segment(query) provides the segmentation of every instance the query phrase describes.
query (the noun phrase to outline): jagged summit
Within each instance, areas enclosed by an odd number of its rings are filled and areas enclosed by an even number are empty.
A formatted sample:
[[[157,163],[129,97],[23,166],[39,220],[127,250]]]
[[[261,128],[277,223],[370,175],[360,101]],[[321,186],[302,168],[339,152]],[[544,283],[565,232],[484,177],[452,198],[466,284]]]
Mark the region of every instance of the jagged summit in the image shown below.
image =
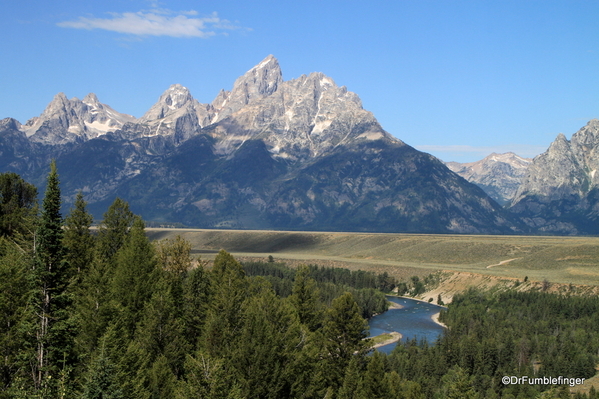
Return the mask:
[[[70,115],[70,102],[64,93],[60,92],[54,96],[52,100],[39,117],[35,117],[26,122],[25,126],[28,130],[26,135],[30,136],[34,134],[35,130],[29,128],[38,127],[45,121],[52,119],[59,119],[59,123],[68,130],[69,124],[67,119]]]
[[[266,57],[258,64],[249,70],[251,71],[261,69],[263,69],[267,67],[271,67],[278,68],[279,66],[278,60],[271,54]]]
[[[119,113],[107,105],[100,103],[95,93],[90,93],[81,100],[75,97],[69,100],[63,92],[56,95],[39,117],[32,118],[21,128],[32,141],[55,145],[90,139],[121,128],[125,123],[135,121],[134,117],[130,115]]]
[[[595,147],[599,142],[599,119],[591,119],[588,123],[572,136],[572,143],[574,147],[583,147],[587,149],[591,149],[594,145]]]
[[[237,79],[233,87],[232,93],[241,92],[247,94],[247,103],[249,103],[252,99],[270,95],[275,92],[283,81],[282,72],[278,61],[274,56],[269,55],[257,65],[252,68],[241,77]]]
[[[133,134],[130,133],[130,137],[145,136],[169,136],[174,137],[176,143],[181,142],[198,133],[199,129],[209,124],[211,116],[209,110],[209,105],[199,103],[191,94],[189,90],[180,84],[173,84],[163,93],[155,104],[137,121],[140,126],[133,128]]]
[[[64,93],[60,92],[53,99],[39,117],[35,117],[29,120],[24,126],[25,133],[32,141],[36,141],[48,144],[62,144],[83,138],[85,134],[85,125],[77,111],[77,105],[82,102],[76,98],[69,100]]]
[[[445,164],[453,171],[467,180],[479,186],[491,197],[501,204],[505,204],[512,200],[532,160],[528,158],[523,158],[512,152],[500,154],[493,153],[479,161],[468,163],[449,162]]]
[[[138,120],[142,123],[159,120],[171,115],[179,109],[192,104],[194,100],[191,94],[187,88],[179,84],[172,85],[162,94],[157,102]]]
[[[519,191],[515,203],[520,200],[521,196],[533,193],[543,195],[560,192],[560,195],[583,195],[594,187],[599,185],[599,176],[595,177],[595,172],[599,167],[599,120],[592,119],[568,140],[563,133],[559,133],[546,152],[535,158],[530,172]]]
[[[593,119],[572,136],[569,141],[564,134],[560,133],[545,152],[534,159],[511,204],[511,210],[522,216],[526,223],[545,232],[558,232],[562,234],[578,234],[582,232],[596,232],[595,221],[599,216],[597,200],[597,193],[599,189],[599,174],[596,173],[599,168],[599,120]]]
[[[82,102],[89,106],[94,107],[99,107],[101,104],[98,99],[95,93],[88,93],[82,100]]]
[[[345,86],[338,87],[333,79],[320,72],[316,72],[287,81],[283,81],[280,67],[275,57],[269,56],[238,79],[231,92],[221,91],[212,104],[215,113],[211,123],[218,123],[214,133],[219,139],[216,148],[218,153],[229,154],[249,139],[261,139],[274,157],[297,160],[320,155],[341,145],[364,141],[383,139],[394,141],[399,144],[404,144],[385,132],[370,112],[364,110],[360,99],[355,93],[349,92]]]
[[[94,93],[89,93],[80,103],[76,103],[78,110],[85,125],[86,134],[90,137],[96,137],[122,128],[124,124],[133,122],[137,119],[130,115],[117,112],[111,107],[100,102]]]
[[[282,72],[277,59],[270,55],[262,61],[236,80],[231,91],[222,90],[211,104],[215,112],[212,123],[217,122],[236,112],[253,101],[258,100],[271,95],[277,91],[279,87],[283,82]]]
[[[21,130],[22,126],[20,122],[13,118],[8,117],[10,118],[5,118],[1,120],[0,121],[0,130]]]
[[[222,90],[211,104],[200,104],[182,84],[169,86],[151,108],[139,119],[116,112],[90,93],[81,100],[59,93],[43,113],[22,127],[9,119],[0,123],[0,142],[0,167],[25,173],[35,181],[43,181],[49,160],[55,158],[61,171],[66,205],[71,204],[77,192],[82,191],[95,213],[117,195],[126,199],[148,220],[166,220],[204,227],[373,231],[451,232],[464,233],[518,231],[518,226],[510,221],[499,206],[481,191],[450,171],[438,160],[407,145],[385,132],[372,113],[363,109],[359,96],[318,71],[285,82],[277,58],[268,56],[237,79],[230,91]]]
[[[384,131],[370,112],[363,110],[360,98],[343,86],[337,86],[333,79],[320,72],[316,72],[285,82],[278,60],[270,55],[236,79],[231,91],[222,90],[211,104],[202,104],[195,100],[188,89],[180,84],[174,84],[164,91],[155,104],[139,119],[117,112],[99,101],[95,94],[90,93],[82,100],[75,98],[69,100],[64,93],[57,94],[41,116],[29,120],[22,129],[31,140],[48,144],[63,144],[69,142],[84,141],[118,130],[129,139],[158,136],[175,138],[173,143],[177,145],[197,134],[205,127],[213,125],[210,135],[215,139],[215,152],[228,156],[249,139],[258,139],[263,141],[273,156],[293,160],[298,160],[319,155],[340,145],[366,140],[387,139],[402,143]]]

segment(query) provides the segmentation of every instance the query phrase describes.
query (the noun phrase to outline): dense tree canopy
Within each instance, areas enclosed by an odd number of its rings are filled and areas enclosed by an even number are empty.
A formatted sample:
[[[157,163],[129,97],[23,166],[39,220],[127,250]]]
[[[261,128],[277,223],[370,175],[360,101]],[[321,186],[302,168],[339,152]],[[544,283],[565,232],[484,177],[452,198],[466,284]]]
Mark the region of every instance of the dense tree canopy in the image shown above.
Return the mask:
[[[36,212],[37,198],[37,190],[35,186],[26,182],[18,175],[14,173],[9,172],[0,174],[0,236],[7,237],[14,237],[15,235],[31,233],[33,230],[32,224]]]
[[[39,215],[35,200],[36,190],[14,174],[0,174],[0,399],[9,398],[211,398],[304,398],[368,399],[489,398],[597,398],[596,390],[572,395],[564,388],[538,385],[503,385],[501,375],[557,375],[588,378],[594,375],[599,353],[599,299],[557,296],[548,293],[507,291],[495,294],[473,290],[456,296],[441,318],[450,328],[436,343],[404,341],[389,355],[370,351],[366,318],[388,309],[384,293],[396,287],[412,292],[423,289],[427,278],[401,282],[388,275],[307,265],[294,269],[274,261],[241,263],[224,250],[218,253],[211,268],[191,254],[191,244],[181,238],[150,243],[143,223],[122,199],[115,199],[95,232],[81,192],[66,219],[60,214],[60,190],[57,167],[52,162]]]

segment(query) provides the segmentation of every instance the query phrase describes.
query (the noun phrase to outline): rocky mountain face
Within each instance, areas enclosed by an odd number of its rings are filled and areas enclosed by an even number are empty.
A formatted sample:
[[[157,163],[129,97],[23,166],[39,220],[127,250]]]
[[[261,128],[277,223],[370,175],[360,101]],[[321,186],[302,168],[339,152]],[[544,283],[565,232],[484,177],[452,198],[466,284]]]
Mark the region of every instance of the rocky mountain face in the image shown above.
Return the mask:
[[[41,188],[51,158],[56,158],[67,210],[78,191],[83,191],[92,211],[98,219],[117,195],[126,199],[134,211],[150,221],[178,222],[190,226],[205,227],[407,232],[500,233],[523,233],[526,229],[480,189],[452,172],[440,161],[409,146],[385,132],[371,113],[363,109],[359,97],[320,72],[284,82],[278,61],[270,55],[235,81],[231,91],[222,90],[210,104],[200,104],[182,85],[173,85],[164,92],[154,106],[138,119],[114,111],[91,94],[80,100],[59,94],[42,114],[23,125],[9,118],[0,122],[0,171],[16,171]]]
[[[546,152],[536,157],[531,164],[511,203],[510,210],[521,218],[527,225],[542,232],[562,234],[597,234],[599,230],[598,218],[599,214],[599,176],[596,172],[599,168],[599,120],[594,119],[572,136],[571,140],[567,140],[563,134],[559,134]]]
[[[468,163],[446,162],[448,168],[464,178],[480,187],[492,198],[502,205],[509,203],[514,197],[520,185],[522,179],[526,174],[528,168],[532,161],[532,159],[522,157],[510,152],[509,153],[499,154],[493,153],[481,160],[476,162]]]
[[[45,144],[56,145],[88,140],[118,129],[128,122],[132,122],[136,119],[129,115],[118,113],[107,105],[100,103],[95,94],[90,93],[82,100],[75,98],[70,100],[62,93],[58,93],[42,114],[29,120],[21,129],[33,141]]]
[[[306,160],[324,153],[338,145],[358,141],[382,139],[396,140],[382,129],[372,114],[363,109],[359,97],[343,86],[339,88],[332,79],[321,73],[314,73],[284,82],[278,61],[271,55],[236,81],[231,92],[222,91],[212,103],[212,112],[211,120],[214,125],[209,134],[217,140],[216,151],[220,154],[230,154],[247,140],[262,140],[273,157],[286,159],[290,161]]]
[[[200,103],[192,97],[188,89],[178,84],[174,84],[162,94],[157,103],[152,106],[142,117],[138,119],[136,124],[127,126],[129,133],[128,138],[148,137],[159,136],[171,138],[176,143],[180,143],[197,134],[201,128],[210,124],[211,117],[210,106]]]
[[[248,140],[230,157],[224,157],[215,152],[211,140],[205,136],[197,136],[183,144],[161,162],[153,165],[118,189],[117,194],[137,204],[144,202],[144,190],[162,193],[152,198],[152,207],[144,211],[153,220],[186,220],[188,224],[222,228],[265,228],[358,231],[381,231],[499,233],[508,233],[516,230],[516,226],[501,208],[477,187],[468,183],[447,169],[441,162],[402,143],[388,143],[381,140],[335,149],[325,156],[314,158],[307,162],[288,163],[285,159],[272,157],[267,145],[261,140]]]

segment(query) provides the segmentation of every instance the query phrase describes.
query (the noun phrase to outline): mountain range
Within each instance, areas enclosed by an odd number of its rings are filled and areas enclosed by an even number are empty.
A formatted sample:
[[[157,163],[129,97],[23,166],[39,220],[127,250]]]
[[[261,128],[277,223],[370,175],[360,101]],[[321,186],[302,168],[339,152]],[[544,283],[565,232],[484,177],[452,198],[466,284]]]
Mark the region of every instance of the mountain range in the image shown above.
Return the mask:
[[[492,154],[480,161],[464,164],[450,162],[446,165],[461,176],[479,186],[513,215],[528,226],[529,231],[539,234],[582,235],[599,234],[599,181],[596,172],[599,167],[599,120],[592,119],[568,140],[565,135],[560,133],[545,152],[531,160],[510,153],[504,154]]]
[[[508,204],[514,198],[523,178],[526,174],[532,159],[521,157],[511,152],[500,154],[493,153],[481,160],[475,162],[467,163],[447,162],[446,165],[453,171],[467,180],[479,186],[492,198],[502,205]]]
[[[542,196],[547,194],[531,173],[548,172],[536,157],[533,162],[513,155],[493,155],[480,166],[447,165],[431,155],[418,151],[385,131],[371,112],[364,110],[358,96],[320,72],[285,81],[277,59],[270,55],[235,81],[230,91],[221,90],[210,104],[203,104],[194,99],[188,89],[178,84],[170,86],[141,118],[120,113],[100,102],[92,92],[81,100],[58,93],[41,115],[23,124],[9,117],[0,121],[0,171],[14,171],[42,189],[50,160],[56,159],[61,181],[66,212],[79,191],[83,192],[93,214],[98,220],[117,195],[128,201],[133,211],[156,223],[179,223],[193,227],[216,228],[501,234],[540,232],[576,234],[589,232],[570,226],[562,232],[555,211],[556,203]],[[590,202],[581,179],[577,212]],[[570,153],[586,159],[594,154],[582,155],[583,150],[570,144]],[[494,170],[495,178],[486,179],[480,176],[484,168]],[[535,206],[542,208],[542,222],[534,213]],[[560,158],[552,154],[546,162]],[[547,185],[558,182],[546,178]]]
[[[599,177],[596,172],[599,168],[599,120],[593,119],[572,136],[571,140],[567,140],[563,134],[559,134],[548,150],[534,159],[530,166],[510,204],[510,211],[528,225],[533,230],[546,233],[565,234],[599,234]]]

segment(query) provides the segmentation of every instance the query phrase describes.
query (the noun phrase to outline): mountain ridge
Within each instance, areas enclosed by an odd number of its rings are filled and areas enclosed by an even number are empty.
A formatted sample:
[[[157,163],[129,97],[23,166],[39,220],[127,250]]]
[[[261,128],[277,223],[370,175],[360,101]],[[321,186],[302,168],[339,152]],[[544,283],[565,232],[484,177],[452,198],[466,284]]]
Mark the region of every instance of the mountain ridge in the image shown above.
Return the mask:
[[[493,153],[479,161],[466,163],[450,162],[445,163],[450,169],[467,180],[479,186],[492,198],[502,205],[508,204],[514,198],[524,176],[532,159],[521,157],[512,152],[500,154]]]
[[[231,91],[221,90],[210,104],[201,104],[180,84],[171,85],[142,117],[136,119],[117,112],[102,104],[91,94],[85,97],[86,102],[59,94],[39,117],[31,119],[25,127],[12,120],[4,121],[0,133],[0,151],[13,154],[13,158],[0,162],[1,170],[13,169],[39,186],[43,185],[44,165],[55,157],[61,175],[66,205],[71,204],[77,191],[83,191],[96,218],[117,195],[129,201],[133,210],[149,220],[178,222],[199,227],[207,227],[408,232],[479,233],[505,234],[524,232],[523,227],[480,189],[455,174],[433,156],[418,151],[385,131],[371,112],[364,110],[359,96],[319,71],[285,81],[276,57],[269,56],[235,80]],[[90,126],[95,120],[111,129],[93,131]]]
[[[534,159],[515,196],[510,205],[510,211],[516,214],[530,227],[546,233],[573,234],[599,234],[599,176],[596,172],[599,168],[599,120],[593,119],[575,133],[569,141],[561,132],[545,152]]]

